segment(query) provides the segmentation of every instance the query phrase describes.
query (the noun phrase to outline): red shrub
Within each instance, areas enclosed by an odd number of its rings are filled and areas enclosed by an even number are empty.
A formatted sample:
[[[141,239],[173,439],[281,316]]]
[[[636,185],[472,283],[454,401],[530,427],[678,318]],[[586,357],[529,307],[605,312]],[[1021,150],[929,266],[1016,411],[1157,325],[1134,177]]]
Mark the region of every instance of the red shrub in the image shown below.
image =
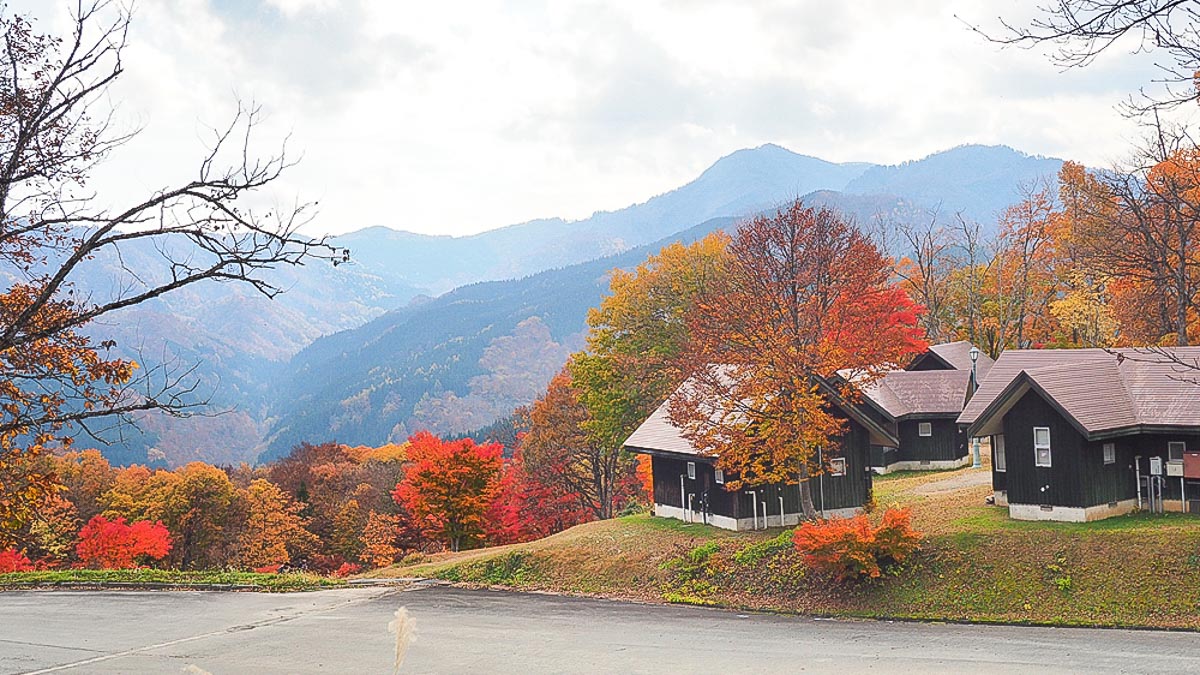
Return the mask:
[[[833,575],[841,581],[879,577],[884,567],[904,560],[919,547],[920,534],[912,529],[910,523],[911,515],[908,509],[888,509],[878,527],[873,527],[866,516],[861,515],[846,519],[832,519],[802,524],[794,533],[793,538],[796,548],[814,568]]]
[[[357,573],[361,571],[362,566],[354,563],[348,562],[344,563],[337,569],[332,572],[331,576],[339,578],[343,578]]]
[[[280,572],[281,566],[280,564],[273,564],[255,568],[252,570],[256,573],[265,574],[276,574]]]
[[[13,548],[0,550],[0,573],[7,573],[31,571],[35,569],[33,563],[22,553]]]
[[[161,522],[139,521],[128,525],[122,516],[110,521],[102,516],[94,516],[80,531],[75,551],[85,566],[97,569],[123,569],[135,567],[138,561],[145,558],[160,559],[167,555],[171,548],[169,532]]]

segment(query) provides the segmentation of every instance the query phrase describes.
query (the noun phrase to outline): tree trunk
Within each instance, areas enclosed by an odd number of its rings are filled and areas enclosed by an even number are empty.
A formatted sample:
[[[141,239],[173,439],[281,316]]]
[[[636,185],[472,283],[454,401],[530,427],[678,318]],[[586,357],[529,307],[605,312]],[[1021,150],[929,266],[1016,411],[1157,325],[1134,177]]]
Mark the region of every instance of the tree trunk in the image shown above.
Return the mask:
[[[1176,292],[1176,332],[1177,336],[1176,341],[1177,346],[1188,346],[1189,342],[1187,332],[1187,313],[1189,302],[1186,275],[1186,265],[1181,263],[1182,270],[1179,274]]]
[[[798,484],[802,514],[805,520],[816,520],[819,515],[813,501],[811,486],[811,477],[806,464],[802,462],[799,473],[799,482]]]

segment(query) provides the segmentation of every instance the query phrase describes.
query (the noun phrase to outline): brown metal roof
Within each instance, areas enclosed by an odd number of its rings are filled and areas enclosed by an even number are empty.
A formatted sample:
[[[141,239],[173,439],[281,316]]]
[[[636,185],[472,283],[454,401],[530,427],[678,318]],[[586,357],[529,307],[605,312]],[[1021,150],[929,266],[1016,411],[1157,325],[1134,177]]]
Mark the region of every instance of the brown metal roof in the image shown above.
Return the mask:
[[[1018,395],[1019,381],[1039,389],[1087,434],[1139,426],[1200,426],[1200,373],[1171,362],[1170,355],[1189,362],[1200,360],[1200,347],[1165,348],[1157,353],[1141,349],[1010,350],[1003,353],[957,420],[961,424],[973,425],[978,433],[994,432],[996,419],[1004,413],[1002,395]]]
[[[873,401],[894,419],[909,416],[957,414],[962,411],[970,383],[970,372],[959,370],[933,370],[929,371],[892,371],[863,388],[863,394]]]
[[[972,343],[964,340],[928,346],[929,350],[955,369],[970,372],[972,365],[970,354]],[[994,363],[993,359],[981,350],[978,354],[978,360],[976,365],[978,379],[982,382]]]
[[[669,408],[670,398],[667,399],[625,440],[624,447],[633,452],[644,451],[661,452],[706,457],[683,436],[680,428],[671,423],[669,416]],[[829,404],[838,408],[845,414],[867,428],[873,444],[888,445],[895,446],[898,442],[893,433],[870,419],[854,404],[843,400],[831,386],[822,382],[821,392]],[[676,391],[688,386],[686,381]]]
[[[682,436],[680,428],[671,423],[669,417],[669,399],[657,408],[631,435],[623,445],[629,450],[650,450],[680,454],[695,455],[701,454],[687,439]]]

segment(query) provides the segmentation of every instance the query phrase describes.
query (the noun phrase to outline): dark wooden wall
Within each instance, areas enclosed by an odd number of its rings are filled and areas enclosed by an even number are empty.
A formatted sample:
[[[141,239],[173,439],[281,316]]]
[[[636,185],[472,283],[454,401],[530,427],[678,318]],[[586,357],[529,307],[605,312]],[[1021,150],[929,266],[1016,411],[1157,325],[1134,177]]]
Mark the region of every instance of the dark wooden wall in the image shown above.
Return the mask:
[[[657,455],[652,457],[655,502],[672,506],[681,506],[680,476],[684,475],[684,492],[697,494],[692,503],[696,511],[700,509],[700,496],[707,490],[710,513],[735,518],[753,518],[754,491],[758,493],[757,499],[767,501],[768,515],[775,516],[779,513],[779,496],[783,496],[785,513],[796,513],[801,510],[798,485],[776,485],[745,488],[736,494],[715,483],[713,460],[701,457],[694,459],[696,466],[696,480],[686,479],[688,459]],[[869,469],[869,435],[864,426],[848,420],[846,432],[828,457],[843,457],[847,459],[846,475],[837,477],[828,475],[812,480],[813,501],[817,509],[823,508],[830,510],[863,506],[869,496],[871,489],[871,475]]]
[[[1007,471],[1007,490],[1009,503],[1079,507],[1095,505],[1085,494],[1081,472],[1084,468],[1083,454],[1086,443],[1081,434],[1037,393],[1030,390],[1006,413],[1003,422],[1006,447]],[[1033,427],[1050,427],[1052,466],[1048,468],[1034,466]]]
[[[1007,491],[1007,471],[997,471],[995,458],[996,438],[993,436],[990,443],[992,456],[991,469],[993,490],[997,492]]]
[[[960,431],[954,419],[932,419],[920,420],[915,419],[898,422],[900,445],[898,455],[898,461],[947,461],[960,459],[967,455],[966,438],[965,431]],[[922,438],[919,434],[919,424],[924,421],[931,423],[932,436]]]

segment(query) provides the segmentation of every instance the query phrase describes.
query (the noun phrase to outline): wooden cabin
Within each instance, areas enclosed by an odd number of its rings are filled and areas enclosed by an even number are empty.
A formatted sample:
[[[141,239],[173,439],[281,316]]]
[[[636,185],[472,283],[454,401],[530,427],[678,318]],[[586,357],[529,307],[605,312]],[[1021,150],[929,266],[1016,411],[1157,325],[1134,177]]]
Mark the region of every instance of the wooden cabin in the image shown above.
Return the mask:
[[[983,381],[994,361],[982,352],[977,350],[975,362],[971,357],[972,344],[967,340],[933,345],[912,359],[905,370],[890,372],[863,388],[864,403],[876,416],[877,421],[893,431],[899,442],[894,446],[872,446],[871,465],[875,473],[884,474],[897,470],[942,470],[969,465],[968,438],[956,421],[976,386],[972,379],[972,367],[976,367],[977,379]]]
[[[1200,512],[1200,373],[1179,364],[1200,364],[1200,348],[1169,348],[1156,353],[1140,349],[1014,350],[1003,352],[958,420],[968,434],[992,437],[992,485],[997,504],[1006,505],[1012,518],[1025,520],[1090,521],[1141,509]]]
[[[727,478],[717,466],[717,458],[700,453],[668,419],[669,401],[664,403],[625,441],[624,448],[630,452],[649,455],[652,459],[654,515],[692,522],[705,523],[732,530],[745,530],[796,525],[801,519],[800,494],[797,484],[767,485],[732,491],[726,488]],[[895,436],[864,413],[860,407],[830,396],[831,406],[846,422],[846,431],[828,450],[826,459],[833,468],[833,472],[812,479],[813,502],[824,517],[845,516],[860,512],[870,498],[872,485],[869,456],[871,444],[896,444]]]
[[[880,423],[892,430],[898,441],[895,446],[873,445],[871,451],[871,466],[876,473],[884,474],[897,470],[934,470],[958,468],[970,463],[966,433],[956,422],[971,394],[970,371],[951,370],[891,371],[862,389],[864,405],[872,409]]]

